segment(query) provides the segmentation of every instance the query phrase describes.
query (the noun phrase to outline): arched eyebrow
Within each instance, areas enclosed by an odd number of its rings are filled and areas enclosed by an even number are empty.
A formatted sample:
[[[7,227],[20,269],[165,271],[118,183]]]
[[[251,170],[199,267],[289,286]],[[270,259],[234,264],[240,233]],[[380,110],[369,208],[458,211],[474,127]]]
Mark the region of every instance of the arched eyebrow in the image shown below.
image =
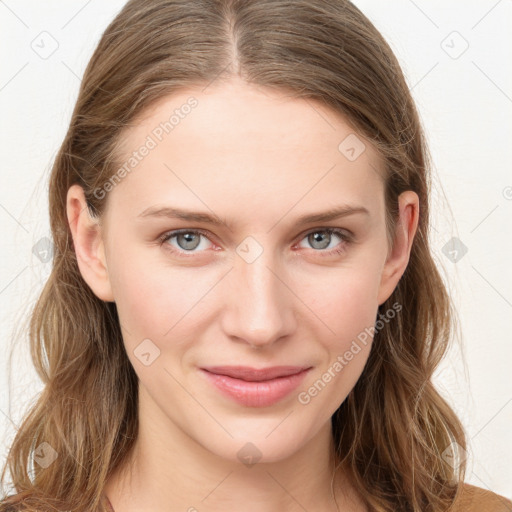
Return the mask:
[[[332,208],[323,212],[302,215],[295,220],[295,224],[306,224],[329,221],[355,214],[361,213],[369,216],[370,214],[369,210],[363,206],[351,205],[343,205],[341,206]]]
[[[136,218],[144,218],[151,217],[156,218],[161,217],[188,221],[205,223],[215,225],[225,225],[229,227],[231,225],[220,217],[213,213],[202,212],[198,212],[167,206],[160,207],[158,206],[154,206],[146,208]]]
[[[210,224],[216,226],[224,225],[231,229],[233,228],[233,224],[213,213],[192,211],[168,206],[153,206],[147,208],[137,215],[137,218],[156,218],[161,217]],[[355,205],[342,205],[322,212],[304,214],[295,219],[293,225],[302,225],[329,221],[356,214],[370,215],[369,210],[363,206]]]

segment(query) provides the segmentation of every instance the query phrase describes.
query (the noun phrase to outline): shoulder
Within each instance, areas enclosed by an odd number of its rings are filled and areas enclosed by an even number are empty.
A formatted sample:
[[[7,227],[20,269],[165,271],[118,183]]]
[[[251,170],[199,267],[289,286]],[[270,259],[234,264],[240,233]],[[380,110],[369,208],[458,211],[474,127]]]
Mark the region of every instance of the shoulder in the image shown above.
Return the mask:
[[[512,512],[512,501],[491,491],[465,483],[463,486],[459,496],[450,510],[450,512]]]

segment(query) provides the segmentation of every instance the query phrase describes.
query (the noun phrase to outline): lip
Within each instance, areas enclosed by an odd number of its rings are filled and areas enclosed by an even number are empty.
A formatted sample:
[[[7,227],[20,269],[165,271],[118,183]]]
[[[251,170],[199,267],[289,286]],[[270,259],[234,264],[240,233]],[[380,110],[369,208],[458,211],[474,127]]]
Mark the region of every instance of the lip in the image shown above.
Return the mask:
[[[215,374],[222,375],[246,381],[263,381],[273,379],[279,377],[283,377],[293,375],[310,368],[306,366],[291,366],[278,366],[263,368],[259,369],[245,366],[218,366],[202,367],[202,369]]]
[[[221,392],[242,405],[249,407],[264,407],[272,405],[281,400],[297,388],[312,367],[284,366],[258,369],[240,366],[217,366],[213,367],[201,368],[201,373]]]

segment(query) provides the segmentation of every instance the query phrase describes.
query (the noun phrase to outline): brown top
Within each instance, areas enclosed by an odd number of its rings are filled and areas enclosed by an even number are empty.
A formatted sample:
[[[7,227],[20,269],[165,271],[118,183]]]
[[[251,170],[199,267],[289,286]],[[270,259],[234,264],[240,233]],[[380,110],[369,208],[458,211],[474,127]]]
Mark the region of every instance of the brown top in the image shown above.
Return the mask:
[[[512,501],[502,496],[490,491],[466,483],[460,497],[454,505],[453,512],[512,512]]]
[[[486,490],[466,483],[459,498],[454,504],[450,512],[512,512],[512,502],[506,498],[491,491]],[[106,497],[107,504],[111,512],[115,512],[108,498]]]

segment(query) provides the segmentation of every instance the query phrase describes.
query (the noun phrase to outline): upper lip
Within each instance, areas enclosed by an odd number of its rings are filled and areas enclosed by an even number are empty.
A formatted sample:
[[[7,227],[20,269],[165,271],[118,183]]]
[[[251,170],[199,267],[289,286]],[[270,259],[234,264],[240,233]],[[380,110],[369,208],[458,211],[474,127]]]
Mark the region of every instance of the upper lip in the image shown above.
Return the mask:
[[[227,376],[247,381],[260,381],[269,380],[274,378],[294,375],[312,367],[304,366],[278,366],[258,369],[244,366],[213,366],[211,367],[203,367],[202,369],[215,374]]]

